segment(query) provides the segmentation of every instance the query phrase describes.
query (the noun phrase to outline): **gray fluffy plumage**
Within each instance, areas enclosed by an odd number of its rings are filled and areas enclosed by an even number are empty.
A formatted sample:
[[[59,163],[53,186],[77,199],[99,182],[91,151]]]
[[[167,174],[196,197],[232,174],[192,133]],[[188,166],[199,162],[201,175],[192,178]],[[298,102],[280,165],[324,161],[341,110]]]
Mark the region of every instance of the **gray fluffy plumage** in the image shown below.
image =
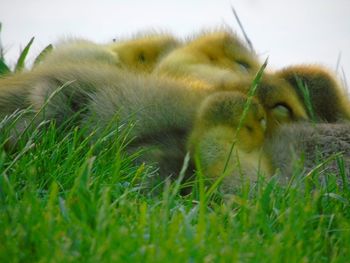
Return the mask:
[[[319,171],[337,175],[339,171],[337,159],[343,159],[346,174],[349,179],[350,173],[350,122],[343,123],[319,123],[315,124],[309,123],[300,123],[283,125],[273,137],[265,141],[265,150],[267,154],[271,156],[272,166],[278,169],[282,179],[289,179],[298,168],[301,169],[302,173],[305,175],[316,169],[320,169]]]

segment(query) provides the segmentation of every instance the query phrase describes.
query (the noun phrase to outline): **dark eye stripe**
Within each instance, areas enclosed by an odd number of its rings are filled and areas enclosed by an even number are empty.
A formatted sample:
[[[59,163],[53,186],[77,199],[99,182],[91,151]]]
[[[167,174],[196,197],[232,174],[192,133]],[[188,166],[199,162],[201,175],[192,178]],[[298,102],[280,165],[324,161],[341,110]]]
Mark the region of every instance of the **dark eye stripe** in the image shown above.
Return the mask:
[[[254,129],[252,129],[254,128],[248,125],[245,125],[245,127],[249,132],[253,132]]]
[[[143,63],[147,60],[146,59],[144,53],[140,53],[138,57],[139,61]]]

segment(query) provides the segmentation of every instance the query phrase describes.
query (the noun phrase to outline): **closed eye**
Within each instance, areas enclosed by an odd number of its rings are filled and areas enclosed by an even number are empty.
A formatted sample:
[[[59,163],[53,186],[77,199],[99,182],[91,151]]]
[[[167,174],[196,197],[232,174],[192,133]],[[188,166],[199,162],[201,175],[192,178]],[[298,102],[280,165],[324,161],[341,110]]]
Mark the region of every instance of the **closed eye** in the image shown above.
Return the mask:
[[[145,63],[146,62],[146,58],[144,53],[143,52],[139,54],[138,59],[141,63]]]
[[[248,131],[248,132],[252,133],[254,131],[253,127],[249,126],[250,125],[245,125],[245,127]]]
[[[283,103],[277,103],[272,107],[272,111],[277,120],[284,121],[288,120],[292,118],[293,113],[290,107]]]
[[[248,72],[251,68],[249,64],[244,61],[239,60],[235,62],[239,65],[238,66],[243,70],[241,71],[245,71]]]
[[[215,62],[218,60],[213,56],[209,55],[208,58],[210,62]]]

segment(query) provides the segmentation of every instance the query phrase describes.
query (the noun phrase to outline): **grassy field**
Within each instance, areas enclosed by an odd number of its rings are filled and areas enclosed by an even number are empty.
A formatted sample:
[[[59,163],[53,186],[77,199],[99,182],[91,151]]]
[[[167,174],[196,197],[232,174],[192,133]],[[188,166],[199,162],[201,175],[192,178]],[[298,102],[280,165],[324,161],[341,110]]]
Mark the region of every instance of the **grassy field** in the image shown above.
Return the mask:
[[[7,137],[6,121],[2,121],[0,139],[0,262],[236,262],[350,262],[350,184],[346,174],[346,169],[339,159],[339,174],[313,173],[310,177],[297,176],[293,183],[286,185],[278,184],[278,178],[261,179],[254,185],[244,184],[224,203],[219,192],[213,194],[203,187],[203,181],[193,182],[194,188],[190,195],[180,196],[181,182],[166,182],[154,188],[143,189],[144,183],[156,176],[155,168],[147,165],[137,165],[134,161],[140,153],[127,154],[125,150],[128,142],[125,138],[128,129],[124,127],[112,133],[107,133],[96,141],[91,136],[84,136],[84,130],[74,128],[64,131],[51,125],[33,132],[24,133],[16,152],[10,153],[4,149]],[[17,61],[16,71],[21,71],[30,43]],[[5,63],[0,63],[0,74],[11,71]],[[319,175],[326,179],[322,185],[318,182]],[[341,186],[336,183],[338,177],[342,182]]]
[[[124,150],[126,142],[122,131],[107,140],[105,136],[93,143],[75,128],[65,133],[51,126],[24,139],[19,151],[13,154],[6,154],[2,146],[0,153],[0,262],[190,262],[348,262],[350,255],[350,186],[348,180],[340,187],[335,182],[336,175],[328,174],[326,184],[318,184],[317,174],[312,175],[314,180],[297,180],[291,185],[278,185],[276,178],[261,180],[257,185],[243,185],[228,203],[207,195],[206,191],[198,191],[196,185],[191,195],[180,196],[178,182],[160,185],[156,194],[146,190],[141,190],[142,182],[154,173],[154,168],[142,165],[135,165],[133,161],[138,155],[127,155]],[[0,145],[4,145],[5,136],[1,136]]]

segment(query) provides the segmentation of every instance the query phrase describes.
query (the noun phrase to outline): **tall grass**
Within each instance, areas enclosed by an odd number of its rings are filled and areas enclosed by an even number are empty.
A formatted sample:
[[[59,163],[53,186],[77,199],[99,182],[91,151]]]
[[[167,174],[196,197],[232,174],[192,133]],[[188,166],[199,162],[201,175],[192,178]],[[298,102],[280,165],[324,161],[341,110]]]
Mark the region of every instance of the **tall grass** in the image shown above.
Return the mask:
[[[51,124],[47,128],[37,131],[31,142],[34,146],[28,148],[28,143],[21,143],[17,153],[7,154],[2,147],[0,154],[0,262],[32,261],[73,262],[228,262],[236,261],[253,262],[346,262],[350,254],[350,186],[346,176],[343,185],[336,184],[336,175],[328,174],[327,184],[321,185],[315,180],[296,180],[294,184],[287,186],[280,185],[277,179],[261,180],[255,185],[241,186],[228,202],[211,199],[195,190],[188,196],[180,196],[178,182],[163,184],[161,193],[155,196],[150,189],[144,189],[142,184],[154,175],[154,169],[144,164],[134,164],[138,154],[130,155],[125,152],[125,133],[123,129],[111,139],[109,134],[96,140],[76,128],[63,132]],[[316,171],[312,178],[316,178],[321,175]],[[1,146],[6,138],[1,137]]]

